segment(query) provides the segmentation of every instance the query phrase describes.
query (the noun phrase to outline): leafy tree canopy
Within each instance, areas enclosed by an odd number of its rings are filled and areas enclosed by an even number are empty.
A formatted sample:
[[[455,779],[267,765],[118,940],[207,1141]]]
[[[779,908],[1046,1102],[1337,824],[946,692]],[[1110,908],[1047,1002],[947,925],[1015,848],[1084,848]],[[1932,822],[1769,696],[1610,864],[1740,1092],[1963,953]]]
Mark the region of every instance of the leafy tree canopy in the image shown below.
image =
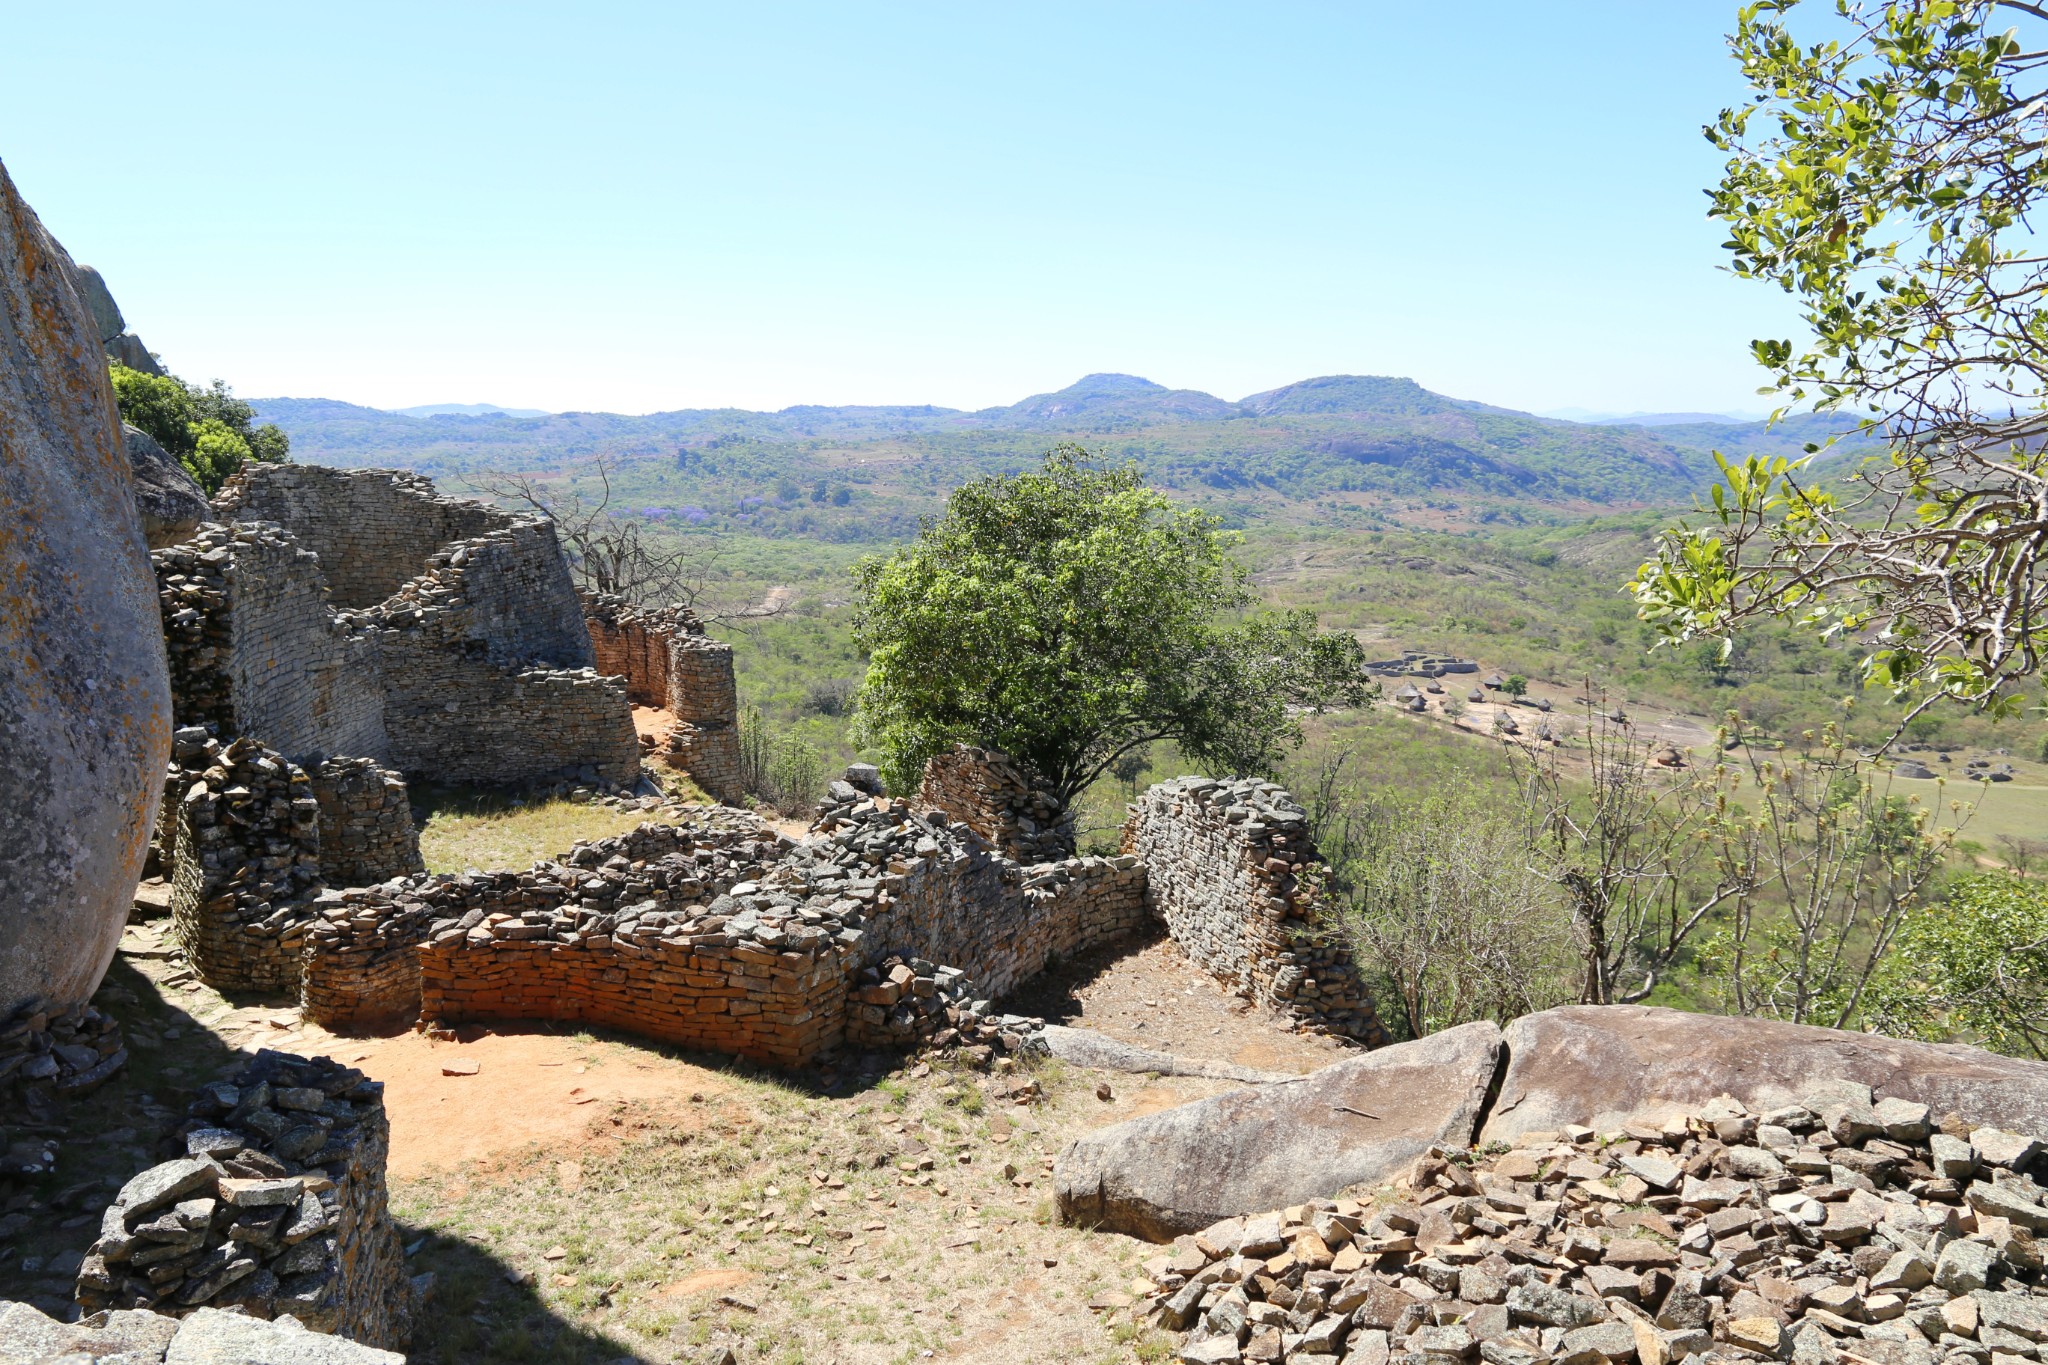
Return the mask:
[[[2000,715],[2018,708],[2014,682],[2039,670],[2048,598],[2048,260],[2031,226],[2048,184],[2048,7],[2012,0],[1838,1],[1797,35],[1792,22],[1802,0],[1759,0],[1740,9],[1730,45],[1754,91],[1750,103],[1723,111],[1706,136],[1729,155],[1710,213],[1727,224],[1735,274],[1773,283],[1799,298],[1808,338],[1752,343],[1786,405],[1852,413],[1891,451],[1830,482],[1805,459],[1727,459],[1705,524],[1672,530],[1632,586],[1643,614],[1673,640],[1728,636],[1743,621],[1777,615],[1866,642],[1865,677],[1922,709],[1945,697]]]
[[[173,376],[156,376],[115,363],[109,369],[122,420],[148,433],[188,470],[210,496],[246,461],[285,462],[289,457],[289,439],[276,424],[255,425],[255,410],[235,397],[221,380],[204,389]]]
[[[1034,768],[1067,803],[1126,752],[1170,738],[1194,761],[1230,773],[1269,773],[1285,749],[1302,740],[1296,710],[1366,704],[1372,694],[1355,639],[1322,633],[1310,612],[1252,612],[1246,571],[1228,554],[1234,539],[1209,515],[1176,505],[1144,484],[1136,467],[1101,468],[1077,445],[1050,451],[1037,472],[979,479],[954,491],[943,515],[924,521],[918,541],[885,558],[872,556],[858,565],[856,632],[872,658],[860,698],[861,738],[883,750],[889,782],[899,791],[914,788],[927,758],[955,740],[998,748]]]
[[[1958,1032],[2002,1052],[2048,1058],[2048,886],[2001,875],[1978,875],[1960,879],[1944,902],[1924,907],[1910,916],[1871,988],[1871,1019],[1883,1031],[1938,1040],[1953,1038]]]

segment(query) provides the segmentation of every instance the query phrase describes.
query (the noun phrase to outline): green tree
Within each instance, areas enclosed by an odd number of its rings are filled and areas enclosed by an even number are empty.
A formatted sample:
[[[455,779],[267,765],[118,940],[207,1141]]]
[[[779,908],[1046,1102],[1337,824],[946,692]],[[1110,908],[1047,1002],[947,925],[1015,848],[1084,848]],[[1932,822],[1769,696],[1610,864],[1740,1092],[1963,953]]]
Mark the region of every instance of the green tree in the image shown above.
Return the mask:
[[[1507,677],[1503,683],[1501,689],[1504,693],[1513,698],[1519,698],[1527,694],[1528,688],[1528,680],[1523,675],[1515,674]]]
[[[976,480],[954,491],[942,516],[925,521],[917,542],[887,557],[868,557],[856,569],[856,633],[871,660],[859,703],[861,739],[881,752],[892,790],[913,790],[927,758],[956,739],[999,748],[1032,767],[1066,804],[1124,754],[1161,739],[1174,739],[1188,759],[1226,773],[1270,772],[1286,748],[1300,744],[1299,710],[1363,704],[1373,695],[1355,639],[1322,633],[1309,612],[1253,612],[1247,573],[1228,553],[1234,540],[1213,517],[1173,503],[1145,485],[1135,466],[1099,468],[1079,446],[1061,445],[1034,472]]]
[[[254,407],[236,398],[221,380],[203,388],[171,376],[155,376],[113,363],[110,375],[122,421],[148,433],[189,471],[207,493],[212,495],[245,461],[286,462],[289,457],[289,438],[276,424],[256,425]]]
[[[1871,1023],[1880,1031],[1933,1040],[1964,1036],[2003,1052],[2048,1058],[2048,886],[1994,874],[1959,878],[1944,901],[1922,907],[1910,915],[1869,991]]]
[[[1727,226],[1736,275],[1775,284],[1797,298],[1810,336],[1752,343],[1786,406],[1841,412],[1889,449],[1844,475],[1801,459],[1729,458],[1702,524],[1673,528],[1632,585],[1641,611],[1670,639],[1729,638],[1744,622],[1777,615],[1830,635],[1865,641],[1864,678],[1912,704],[1906,718],[1945,697],[1999,715],[2019,706],[2013,682],[2039,670],[2048,613],[2048,265],[2032,226],[2048,187],[2048,8],[2014,0],[1933,0],[1881,4],[1839,0],[1808,34],[1793,32],[1800,0],[1758,0],[1741,8],[1729,43],[1753,90],[1752,100],[1722,112],[1706,135],[1729,156],[1710,211]]]

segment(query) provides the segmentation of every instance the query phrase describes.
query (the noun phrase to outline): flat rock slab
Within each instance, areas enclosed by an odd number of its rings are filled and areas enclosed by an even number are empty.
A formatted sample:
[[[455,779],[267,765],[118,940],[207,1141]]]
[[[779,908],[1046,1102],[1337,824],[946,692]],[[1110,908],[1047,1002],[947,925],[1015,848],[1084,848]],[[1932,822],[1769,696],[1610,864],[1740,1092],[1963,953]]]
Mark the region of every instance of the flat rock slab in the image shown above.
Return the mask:
[[[1263,1071],[1209,1059],[1189,1058],[1123,1043],[1096,1031],[1048,1024],[1041,1035],[1051,1055],[1074,1065],[1099,1070],[1230,1080],[1254,1084],[1273,1084],[1301,1079],[1296,1075]]]
[[[1097,1130],[1067,1145],[1055,1165],[1055,1188],[1062,1221],[1164,1241],[1228,1218],[1330,1196],[1353,1184],[1385,1184],[1434,1144],[1461,1147],[1470,1143],[1501,1055],[1501,1033],[1492,1023],[1474,1023],[1351,1059],[1288,1082],[1220,1095]]]
[[[405,1356],[334,1336],[308,1331],[289,1315],[272,1321],[254,1319],[204,1306],[183,1320],[165,1355],[165,1365],[405,1365]]]
[[[1509,1061],[1498,1096],[1480,1134],[1481,1141],[1508,1141],[1525,1132],[1555,1129],[1566,1123],[1615,1128],[1626,1118],[1692,1110],[1725,1092],[1755,1111],[1802,1102],[1826,1081],[1848,1078],[1884,1096],[1926,1104],[1935,1116],[1955,1111],[1978,1123],[2025,1132],[2048,1132],[2048,1063],[2013,1059],[1963,1045],[1930,1044],[1759,1019],[1699,1015],[1646,1006],[1571,1006],[1528,1015],[1511,1022],[1503,1035]]]

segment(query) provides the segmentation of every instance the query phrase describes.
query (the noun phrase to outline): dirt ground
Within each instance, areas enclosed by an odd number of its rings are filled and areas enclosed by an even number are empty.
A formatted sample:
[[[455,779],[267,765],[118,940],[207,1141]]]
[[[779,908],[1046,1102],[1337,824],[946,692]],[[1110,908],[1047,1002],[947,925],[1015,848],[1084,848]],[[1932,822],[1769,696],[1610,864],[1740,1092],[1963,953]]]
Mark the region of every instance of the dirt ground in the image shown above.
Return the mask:
[[[727,1348],[743,1363],[872,1365],[930,1359],[969,1362],[1133,1362],[1165,1359],[1167,1339],[1129,1319],[1130,1288],[1158,1247],[1061,1227],[1053,1219],[1050,1166],[1064,1142],[1092,1128],[1231,1088],[1226,1082],[1075,1071],[1052,1061],[1028,1069],[1042,1094],[1022,1104],[1003,1097],[1018,1076],[951,1069],[944,1060],[849,1056],[801,1073],[773,1073],[721,1058],[552,1025],[461,1030],[453,1043],[414,1035],[341,1039],[302,1022],[287,1001],[227,999],[191,978],[161,918],[131,926],[99,1003],[124,1019],[134,1057],[129,1073],[70,1108],[55,1173],[11,1190],[0,1219],[0,1295],[58,1303],[108,1196],[135,1170],[171,1154],[165,1144],[195,1086],[231,1072],[258,1046],[332,1055],[383,1081],[392,1128],[390,1196],[414,1272],[435,1275],[435,1292],[411,1348],[414,1362],[690,1362]],[[1008,1004],[1145,1046],[1280,1071],[1305,1071],[1341,1056],[1341,1045],[1288,1032],[1196,971],[1169,941],[1130,945],[1066,967]]]

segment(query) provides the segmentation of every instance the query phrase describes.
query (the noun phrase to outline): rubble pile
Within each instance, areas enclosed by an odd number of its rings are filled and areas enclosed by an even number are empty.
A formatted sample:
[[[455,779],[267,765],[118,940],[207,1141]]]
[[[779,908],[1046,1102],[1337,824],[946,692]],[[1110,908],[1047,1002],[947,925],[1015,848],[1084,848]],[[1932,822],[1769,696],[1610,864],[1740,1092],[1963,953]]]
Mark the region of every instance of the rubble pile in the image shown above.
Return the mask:
[[[1687,1115],[1599,1134],[1583,1127],[1527,1134],[1479,1152],[1431,1150],[1404,1189],[1225,1221],[1187,1238],[1151,1263],[1151,1310],[1163,1326],[1186,1333],[1178,1359],[1212,1364],[1330,1358],[1348,1365],[1605,1365],[1784,1359],[1802,1365],[2024,1365],[2048,1351],[2048,1289],[2039,1234],[2048,1231],[2048,1147],[2032,1136],[1978,1127],[1846,1081],[1826,1083],[1802,1103],[1755,1114],[1725,1096]]]
[[[31,1110],[40,1110],[50,1098],[83,1095],[97,1088],[126,1065],[128,1055],[117,1020],[88,1004],[55,1011],[43,1010],[20,1014],[0,1026],[0,1094],[20,1093]]]
[[[943,1049],[959,1049],[977,1064],[986,1065],[998,1050],[1015,1055],[1046,1052],[1043,1018],[997,1013],[961,970],[920,959],[892,955],[876,965],[861,969],[854,979],[846,1040],[856,1046],[905,1048],[928,1045]]]
[[[402,1249],[386,1207],[385,1164],[389,1137],[380,1084],[326,1057],[306,1058],[265,1050],[231,1081],[204,1085],[177,1137],[185,1153],[131,1177],[104,1213],[100,1235],[78,1271],[76,1297],[84,1312],[146,1309],[179,1317],[203,1306],[234,1308],[259,1319],[289,1315],[310,1328],[381,1346],[401,1346],[409,1330],[416,1290],[404,1273]]]

